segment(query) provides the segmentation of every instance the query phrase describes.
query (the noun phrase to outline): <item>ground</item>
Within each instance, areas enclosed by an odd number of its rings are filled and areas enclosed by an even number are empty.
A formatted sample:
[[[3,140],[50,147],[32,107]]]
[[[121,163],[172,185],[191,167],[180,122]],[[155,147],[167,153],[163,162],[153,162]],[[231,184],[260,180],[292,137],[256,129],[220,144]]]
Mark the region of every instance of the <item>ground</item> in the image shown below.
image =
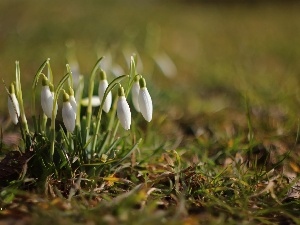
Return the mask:
[[[25,182],[18,180],[23,167],[14,167],[14,163],[25,165],[31,154],[7,153],[16,149],[20,139],[18,128],[7,122],[6,94],[1,95],[0,115],[2,131],[0,177],[6,175],[14,168],[9,180],[18,179],[7,188],[7,183],[1,185],[1,223],[34,224],[155,224],[299,224],[299,202],[298,175],[300,170],[299,157],[299,125],[300,17],[298,3],[215,4],[179,1],[162,3],[156,2],[108,2],[90,1],[84,4],[75,0],[71,4],[53,0],[50,6],[43,1],[4,1],[0,2],[0,47],[0,75],[7,85],[13,80],[15,71],[15,60],[20,60],[22,85],[26,113],[30,115],[31,88],[34,74],[45,59],[50,58],[56,83],[66,73],[65,63],[75,55],[86,81],[98,57],[102,56],[123,68],[124,73],[128,72],[127,60],[133,52],[139,53],[138,72],[147,77],[147,85],[154,103],[153,121],[148,124],[132,109],[136,128],[134,138],[143,138],[142,144],[109,174],[102,171],[97,179],[92,179],[85,173],[77,173],[74,179],[62,180],[49,177],[42,188],[29,176]],[[111,81],[114,77],[108,73],[108,77]],[[4,84],[0,91],[5,94]]]

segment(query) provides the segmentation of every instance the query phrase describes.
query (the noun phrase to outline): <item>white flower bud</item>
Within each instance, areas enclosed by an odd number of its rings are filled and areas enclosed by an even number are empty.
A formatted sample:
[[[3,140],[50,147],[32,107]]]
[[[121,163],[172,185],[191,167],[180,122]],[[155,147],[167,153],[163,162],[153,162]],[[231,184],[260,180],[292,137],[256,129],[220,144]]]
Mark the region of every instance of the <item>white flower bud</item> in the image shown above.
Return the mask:
[[[49,88],[49,86],[43,86],[41,92],[41,103],[43,111],[47,117],[51,118],[52,117],[53,101],[53,96]]]
[[[117,115],[121,124],[125,130],[129,130],[130,129],[131,121],[131,112],[128,104],[125,97],[124,92],[124,90],[121,86],[119,89],[119,95],[117,105]]]
[[[105,90],[107,89],[108,85],[108,81],[107,81],[105,72],[102,69],[100,72],[100,78],[98,90],[98,93],[101,103],[104,97]],[[108,113],[111,107],[112,101],[112,96],[111,92],[109,92],[106,98],[103,106],[103,110],[107,113]]]
[[[69,98],[70,102],[70,103],[76,115],[77,109],[77,104],[74,96],[72,95],[70,95],[70,100]]]
[[[140,113],[139,100],[138,102],[140,87],[138,80],[137,82],[136,80],[133,84],[131,91],[132,96],[132,100],[134,107],[138,113],[139,111]]]
[[[72,106],[69,100],[69,95],[66,93],[64,93],[63,98],[62,114],[63,122],[68,132],[73,132],[75,128],[75,121],[76,115]]]
[[[77,108],[77,104],[74,96],[74,92],[72,88],[70,86],[69,91],[70,94],[69,99],[70,103],[75,113],[75,117],[76,119]]]
[[[10,90],[10,96],[8,96],[8,106],[9,114],[13,123],[16,124],[18,123],[18,119],[20,115],[20,113],[19,104],[15,94],[14,87],[13,83],[12,85],[11,83]]]
[[[152,120],[153,106],[151,97],[147,89],[145,80],[146,79],[142,78],[140,80],[140,87],[139,96],[138,101],[139,99],[139,104],[140,110],[142,114],[146,121],[150,122]]]
[[[49,82],[46,77],[43,77],[41,95],[41,104],[43,111],[48,118],[52,118],[53,104],[54,97],[54,93],[51,90]],[[56,109],[57,111],[57,107],[56,105]]]

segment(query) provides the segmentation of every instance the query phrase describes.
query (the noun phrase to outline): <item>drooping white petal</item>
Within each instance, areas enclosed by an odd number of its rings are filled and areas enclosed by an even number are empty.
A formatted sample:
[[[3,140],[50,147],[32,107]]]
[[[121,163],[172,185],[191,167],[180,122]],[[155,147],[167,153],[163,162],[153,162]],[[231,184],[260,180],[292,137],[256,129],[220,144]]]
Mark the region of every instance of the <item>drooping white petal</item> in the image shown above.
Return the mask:
[[[72,107],[75,113],[75,117],[76,117],[77,107],[77,105],[74,95],[70,95],[70,99],[69,100]]]
[[[104,98],[104,93],[108,86],[108,84],[107,80],[100,80],[99,82],[98,93],[100,101],[102,102],[103,96]],[[112,96],[111,92],[109,92],[106,98],[103,106],[103,110],[107,113],[108,113],[111,107],[112,101]]]
[[[146,121],[150,122],[152,120],[153,106],[151,97],[146,87],[144,87],[140,89],[139,94],[139,104],[140,110],[142,114]]]
[[[41,103],[43,111],[48,118],[52,118],[53,102],[54,96],[52,92],[50,90],[49,86],[42,86],[41,95]],[[56,108],[57,110],[57,107]]]
[[[138,102],[140,87],[138,80],[137,82],[134,82],[131,90],[132,96],[132,101],[135,108],[137,112],[140,112],[139,101]]]
[[[128,104],[125,97],[123,96],[119,96],[117,104],[117,115],[122,126],[125,130],[129,130],[130,129],[131,121],[131,112]]]
[[[12,95],[11,93],[9,97],[8,95],[8,106],[9,114],[13,123],[16,124],[18,123],[18,117],[20,116],[20,112],[18,100],[17,99],[15,93],[12,93]]]
[[[68,132],[73,132],[75,128],[75,113],[70,102],[66,101],[68,102],[63,102],[62,110],[62,114],[63,122]]]

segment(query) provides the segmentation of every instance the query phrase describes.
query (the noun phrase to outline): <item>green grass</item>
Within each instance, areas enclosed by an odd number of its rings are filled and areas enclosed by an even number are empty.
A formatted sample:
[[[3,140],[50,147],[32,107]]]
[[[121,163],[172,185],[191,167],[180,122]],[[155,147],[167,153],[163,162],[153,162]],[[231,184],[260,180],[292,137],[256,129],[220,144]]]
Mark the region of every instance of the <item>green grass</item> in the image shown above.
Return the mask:
[[[118,143],[118,148],[127,150],[140,138],[144,139],[137,150],[114,168],[104,167],[99,176],[79,172],[61,180],[52,176],[38,186],[36,180],[16,181],[10,184],[10,188],[2,187],[0,216],[7,222],[21,219],[31,224],[201,224],[299,224],[299,196],[293,196],[288,193],[298,194],[297,185],[300,170],[299,159],[299,93],[300,23],[299,4],[231,4],[227,5],[174,2],[159,3],[155,1],[139,3],[132,1],[120,2],[90,1],[84,4],[79,1],[68,3],[56,1],[48,5],[43,1],[1,1],[0,8],[1,33],[0,38],[0,75],[7,85],[13,80],[16,60],[20,61],[25,111],[29,116],[31,95],[28,91],[38,68],[45,59],[50,58],[55,85],[66,72],[65,65],[68,51],[66,45],[72,39],[75,44],[75,53],[86,81],[96,61],[101,56],[110,53],[114,62],[120,65],[127,74],[129,70],[125,61],[134,50],[139,53],[144,66],[142,71],[137,71],[147,76],[147,84],[154,103],[154,120],[148,124],[133,110],[133,136]],[[177,75],[171,79],[165,76],[153,60],[158,52],[166,52],[173,60],[177,68]],[[0,97],[0,115],[4,141],[7,134],[19,132],[13,125],[5,126],[7,116],[6,94]],[[15,147],[5,143],[1,145],[2,155]],[[3,84],[0,91],[6,93]],[[114,77],[108,73],[110,82]],[[119,131],[117,137],[125,134]],[[80,189],[75,185],[77,179]]]

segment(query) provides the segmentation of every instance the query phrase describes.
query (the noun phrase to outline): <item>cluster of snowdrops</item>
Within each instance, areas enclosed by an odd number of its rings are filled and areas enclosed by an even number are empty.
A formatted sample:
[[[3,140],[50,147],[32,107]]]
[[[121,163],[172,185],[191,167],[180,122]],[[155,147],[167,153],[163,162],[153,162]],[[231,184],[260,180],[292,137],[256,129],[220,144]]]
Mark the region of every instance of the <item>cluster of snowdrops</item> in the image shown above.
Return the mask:
[[[152,119],[153,106],[151,97],[147,89],[145,79],[139,75],[136,75],[133,80],[134,81],[131,88],[132,97],[132,101],[136,111],[141,112],[146,121],[150,122]],[[64,124],[68,132],[73,132],[75,128],[75,124],[77,109],[77,103],[74,94],[74,89],[70,86],[68,92],[62,89],[63,97],[62,116]],[[41,104],[44,114],[49,118],[53,118],[52,116],[57,114],[57,101],[55,101],[54,86],[44,74],[39,74],[42,78],[41,99]],[[121,124],[125,130],[129,130],[131,123],[131,113],[130,108],[125,96],[124,88],[119,83],[117,109],[117,115]],[[107,113],[110,111],[112,103],[112,94],[109,90],[106,97],[104,94],[108,87],[108,83],[106,73],[100,68],[100,77],[98,91],[98,96],[101,104],[103,100],[103,110]],[[18,123],[20,115],[20,108],[19,101],[21,101],[15,93],[16,84],[14,81],[10,86],[8,93],[8,109],[11,120],[14,124]]]
[[[26,142],[26,136],[32,137],[33,134],[42,134],[50,143],[50,158],[53,158],[54,149],[60,149],[55,147],[58,143],[56,139],[57,133],[55,122],[58,111],[58,99],[62,97],[62,118],[64,126],[67,132],[67,136],[61,133],[65,138],[64,144],[66,149],[70,152],[74,152],[74,148],[77,136],[79,137],[83,144],[81,148],[87,150],[89,158],[105,156],[106,151],[103,148],[111,149],[114,143],[116,133],[119,122],[125,130],[129,130],[131,126],[131,111],[127,100],[131,93],[132,102],[136,111],[141,113],[145,120],[149,122],[152,120],[153,107],[151,97],[147,89],[144,77],[136,72],[136,59],[133,55],[130,62],[128,74],[118,76],[109,83],[106,74],[102,69],[100,63],[103,57],[97,61],[89,77],[88,96],[83,96],[84,84],[84,80],[81,75],[78,84],[74,85],[72,71],[71,67],[67,64],[67,72],[61,79],[55,88],[53,82],[53,77],[49,58],[42,64],[35,75],[32,87],[32,113],[34,132],[30,132],[28,126],[23,103],[19,63],[16,61],[16,80],[7,88],[8,98],[8,109],[11,120],[15,124],[19,124],[24,142]],[[40,101],[43,112],[43,115],[35,116],[36,108],[36,93],[37,89],[41,84]],[[99,133],[102,115],[102,111],[108,114],[110,119],[105,131]],[[94,96],[94,84],[99,82],[98,89],[98,96]],[[115,101],[113,101],[112,89],[118,88]],[[86,106],[86,114],[83,115],[81,111],[82,106]],[[94,106],[99,106],[98,113],[92,110]],[[51,119],[51,126],[46,125],[49,118]],[[118,118],[118,121],[113,120],[116,114]],[[63,154],[69,152],[65,149]],[[103,132],[109,135],[104,136]]]

